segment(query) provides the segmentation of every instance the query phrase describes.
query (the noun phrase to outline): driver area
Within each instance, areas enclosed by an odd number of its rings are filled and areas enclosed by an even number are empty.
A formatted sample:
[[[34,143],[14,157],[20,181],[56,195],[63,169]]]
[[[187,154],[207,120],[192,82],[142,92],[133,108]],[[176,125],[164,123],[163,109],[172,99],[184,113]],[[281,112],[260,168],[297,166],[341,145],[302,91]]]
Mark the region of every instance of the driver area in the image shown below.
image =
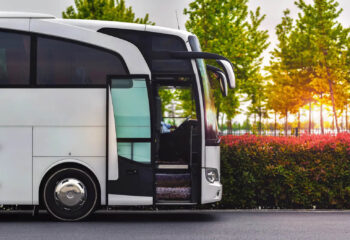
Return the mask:
[[[159,127],[159,144],[157,164],[160,165],[166,164],[179,165],[189,165],[191,160],[191,150],[193,129],[197,123],[196,113],[191,86],[171,86],[157,85],[157,97],[159,97],[159,103],[157,109],[158,119],[160,120]]]

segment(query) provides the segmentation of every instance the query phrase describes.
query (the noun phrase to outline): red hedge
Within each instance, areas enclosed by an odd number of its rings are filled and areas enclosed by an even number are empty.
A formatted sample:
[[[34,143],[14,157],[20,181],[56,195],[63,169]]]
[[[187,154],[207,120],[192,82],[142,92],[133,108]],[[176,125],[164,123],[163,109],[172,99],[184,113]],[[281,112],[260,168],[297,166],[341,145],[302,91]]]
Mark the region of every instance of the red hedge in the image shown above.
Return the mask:
[[[350,208],[350,134],[338,134],[337,136],[327,135],[304,135],[300,137],[280,137],[245,135],[241,136],[222,136],[222,181],[224,186],[223,199],[220,205],[226,208],[311,208],[315,206],[319,208]]]
[[[226,145],[231,146],[239,144],[259,144],[260,146],[271,145],[282,145],[286,147],[300,147],[304,149],[310,149],[323,151],[325,147],[329,147],[335,149],[339,145],[348,146],[350,152],[350,134],[346,133],[342,133],[337,135],[303,135],[299,137],[282,137],[264,136],[248,135],[236,136],[228,135],[221,138],[222,143]]]

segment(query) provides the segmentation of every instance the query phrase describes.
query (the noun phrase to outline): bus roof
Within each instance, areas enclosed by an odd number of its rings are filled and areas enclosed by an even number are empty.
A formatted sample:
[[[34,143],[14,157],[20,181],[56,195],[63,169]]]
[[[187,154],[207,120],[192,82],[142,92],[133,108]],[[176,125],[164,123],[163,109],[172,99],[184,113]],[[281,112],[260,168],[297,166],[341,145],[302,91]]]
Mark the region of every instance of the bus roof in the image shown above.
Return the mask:
[[[193,35],[192,33],[182,30],[157,26],[142,24],[133,23],[129,23],[113,21],[90,20],[72,19],[54,19],[51,21],[57,21],[61,22],[65,24],[73,25],[85,28],[92,30],[97,31],[103,28],[107,28],[126,29],[130,30],[143,31],[159,33],[173,35],[180,37],[186,41],[188,40],[188,36]]]
[[[27,19],[46,19],[52,22],[64,24],[71,25],[84,28],[91,30],[97,31],[103,28],[108,28],[127,29],[131,30],[152,32],[173,35],[178,36],[187,41],[189,35],[194,35],[189,32],[181,30],[157,26],[142,24],[131,23],[112,21],[91,20],[73,19],[66,19],[56,18],[52,15],[40,13],[22,12],[10,12],[0,11],[0,18]]]
[[[40,13],[22,12],[14,12],[0,11],[0,18],[40,18],[38,19],[46,18],[44,19],[51,18],[51,19],[56,18],[52,15]]]

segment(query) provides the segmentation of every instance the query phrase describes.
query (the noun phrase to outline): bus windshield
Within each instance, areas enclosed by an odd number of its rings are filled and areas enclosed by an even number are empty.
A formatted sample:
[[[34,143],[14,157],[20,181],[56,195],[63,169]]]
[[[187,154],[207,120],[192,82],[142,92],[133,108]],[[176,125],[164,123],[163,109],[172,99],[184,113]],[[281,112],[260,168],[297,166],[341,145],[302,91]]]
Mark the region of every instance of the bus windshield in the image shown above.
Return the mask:
[[[218,134],[217,113],[213,96],[213,89],[210,83],[208,74],[207,73],[205,61],[202,59],[197,59],[196,61],[197,67],[199,71],[202,82],[203,89],[203,93],[205,114],[205,127],[206,145],[218,144]],[[194,51],[201,51],[200,45],[197,37],[193,36],[190,36],[189,41],[193,52]]]

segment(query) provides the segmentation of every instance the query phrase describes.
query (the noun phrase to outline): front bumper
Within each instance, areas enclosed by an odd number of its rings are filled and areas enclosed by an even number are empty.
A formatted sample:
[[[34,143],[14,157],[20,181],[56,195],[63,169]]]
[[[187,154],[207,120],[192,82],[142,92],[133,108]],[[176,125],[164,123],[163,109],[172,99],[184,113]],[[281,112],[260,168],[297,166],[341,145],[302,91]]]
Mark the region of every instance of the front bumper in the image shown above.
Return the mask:
[[[208,182],[205,176],[205,168],[202,168],[202,187],[201,202],[202,204],[218,202],[219,201],[222,199],[222,185],[219,181],[212,183]]]

